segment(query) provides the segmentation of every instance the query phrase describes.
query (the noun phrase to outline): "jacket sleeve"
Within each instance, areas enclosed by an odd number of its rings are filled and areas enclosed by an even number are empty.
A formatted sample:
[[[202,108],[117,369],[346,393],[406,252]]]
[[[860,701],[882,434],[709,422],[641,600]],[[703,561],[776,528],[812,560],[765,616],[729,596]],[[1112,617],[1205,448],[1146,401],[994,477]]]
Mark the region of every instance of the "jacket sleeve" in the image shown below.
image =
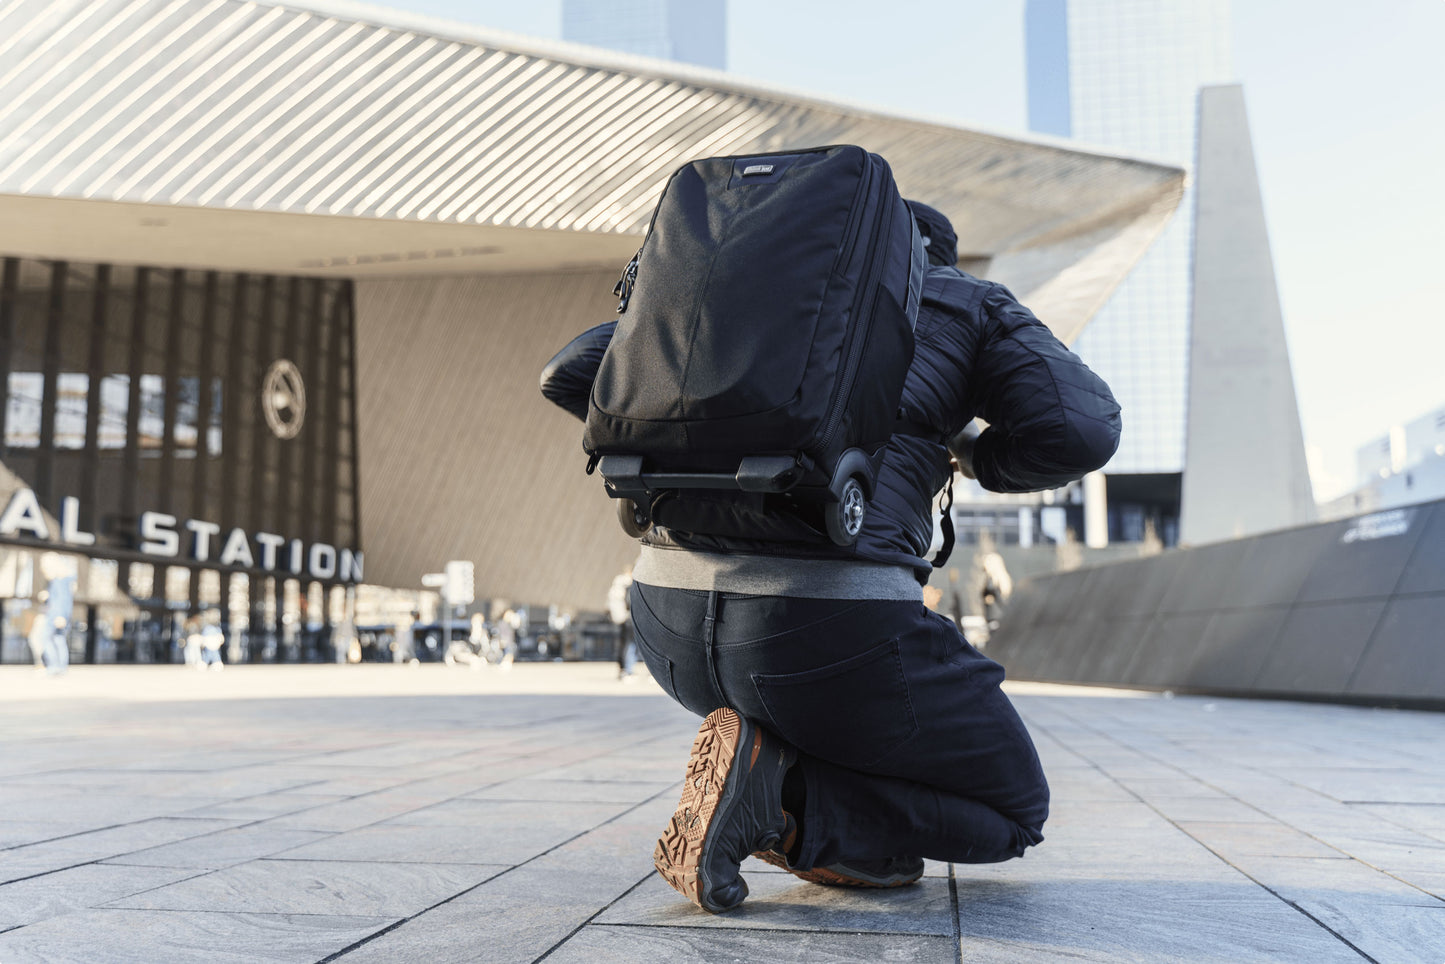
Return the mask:
[[[586,419],[592,385],[618,322],[612,321],[591,328],[575,338],[559,351],[544,367],[540,380],[540,389],[545,398],[582,420]]]
[[[994,286],[983,302],[984,335],[974,367],[974,411],[990,424],[973,447],[973,466],[978,482],[989,491],[1024,492],[1061,486],[1103,466],[1117,450],[1121,428],[1120,409],[1107,384],[1093,372],[1002,286]]]

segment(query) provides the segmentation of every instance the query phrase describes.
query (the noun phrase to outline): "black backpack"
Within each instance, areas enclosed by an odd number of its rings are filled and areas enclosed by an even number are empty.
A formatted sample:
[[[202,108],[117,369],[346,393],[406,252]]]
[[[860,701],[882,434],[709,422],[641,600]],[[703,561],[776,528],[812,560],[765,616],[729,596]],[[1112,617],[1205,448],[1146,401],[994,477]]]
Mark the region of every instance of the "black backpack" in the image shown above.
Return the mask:
[[[698,160],[676,170],[665,188],[642,246],[618,284],[620,320],[592,388],[583,444],[618,504],[624,528],[638,536],[655,522],[683,531],[784,541],[822,540],[850,546],[860,532],[884,445],[894,430],[903,384],[913,353],[913,335],[926,261],[920,236],[885,160],[854,146]]]

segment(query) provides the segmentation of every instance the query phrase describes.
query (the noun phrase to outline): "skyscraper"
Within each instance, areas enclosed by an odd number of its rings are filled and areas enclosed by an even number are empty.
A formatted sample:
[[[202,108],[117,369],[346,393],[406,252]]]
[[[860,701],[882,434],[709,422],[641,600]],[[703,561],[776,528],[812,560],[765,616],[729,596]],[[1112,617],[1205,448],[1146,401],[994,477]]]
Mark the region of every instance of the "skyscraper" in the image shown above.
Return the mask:
[[[681,61],[721,70],[726,68],[726,0],[563,0],[562,13],[563,39],[645,56]]]
[[[1197,97],[1200,87],[1231,81],[1229,0],[1028,0],[1026,27],[1030,126],[1034,130],[1192,166],[1197,146]],[[1114,474],[1171,474],[1183,471],[1191,279],[1190,257],[1195,201],[1191,188],[1166,230],[1073,346],[1109,383],[1125,408],[1126,431],[1120,450],[1105,471]]]

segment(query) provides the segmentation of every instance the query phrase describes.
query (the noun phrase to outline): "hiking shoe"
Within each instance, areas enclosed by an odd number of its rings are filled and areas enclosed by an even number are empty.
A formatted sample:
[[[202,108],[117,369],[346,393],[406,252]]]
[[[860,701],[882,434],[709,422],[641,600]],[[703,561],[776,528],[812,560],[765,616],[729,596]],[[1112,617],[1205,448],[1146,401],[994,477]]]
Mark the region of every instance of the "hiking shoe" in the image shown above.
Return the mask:
[[[788,864],[785,855],[775,850],[756,851],[753,856],[776,867],[783,869],[806,881],[823,885],[866,888],[891,888],[905,886],[916,882],[923,876],[924,864],[922,858],[911,857],[848,861],[842,861],[826,866],[803,870],[794,869]]]
[[[791,846],[797,825],[781,806],[783,778],[797,756],[793,748],[729,708],[716,710],[704,720],[693,746],[678,807],[655,848],[654,862],[660,874],[674,889],[706,911],[717,913],[736,907],[747,895],[748,887],[739,874],[740,863],[753,851]]]

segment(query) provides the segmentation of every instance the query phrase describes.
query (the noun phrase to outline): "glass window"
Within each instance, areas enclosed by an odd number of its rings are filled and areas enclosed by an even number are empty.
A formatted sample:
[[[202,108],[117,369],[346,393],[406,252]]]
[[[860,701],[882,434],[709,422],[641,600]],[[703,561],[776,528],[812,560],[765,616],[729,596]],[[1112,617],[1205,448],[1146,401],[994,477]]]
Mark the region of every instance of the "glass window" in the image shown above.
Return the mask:
[[[40,372],[11,372],[8,377],[5,431],[5,445],[10,448],[35,448],[39,446],[44,380]]]
[[[57,378],[57,398],[54,442],[55,448],[70,449],[83,449],[86,443],[87,411],[89,384],[89,375],[81,372],[60,372]]]
[[[223,424],[223,379],[217,377],[213,379],[210,415],[207,424],[207,452],[212,457],[218,457],[222,454]]]
[[[143,455],[149,450],[149,454],[158,456],[164,445],[165,395],[165,380],[161,375],[147,374],[140,377],[140,407],[138,435],[139,446]]]
[[[98,444],[101,449],[123,449],[126,443],[127,417],[129,402],[129,375],[105,375],[101,382]]]
[[[191,457],[197,446],[199,431],[199,403],[200,379],[193,376],[185,376],[175,380],[176,391],[177,395],[173,441],[181,457]]]

